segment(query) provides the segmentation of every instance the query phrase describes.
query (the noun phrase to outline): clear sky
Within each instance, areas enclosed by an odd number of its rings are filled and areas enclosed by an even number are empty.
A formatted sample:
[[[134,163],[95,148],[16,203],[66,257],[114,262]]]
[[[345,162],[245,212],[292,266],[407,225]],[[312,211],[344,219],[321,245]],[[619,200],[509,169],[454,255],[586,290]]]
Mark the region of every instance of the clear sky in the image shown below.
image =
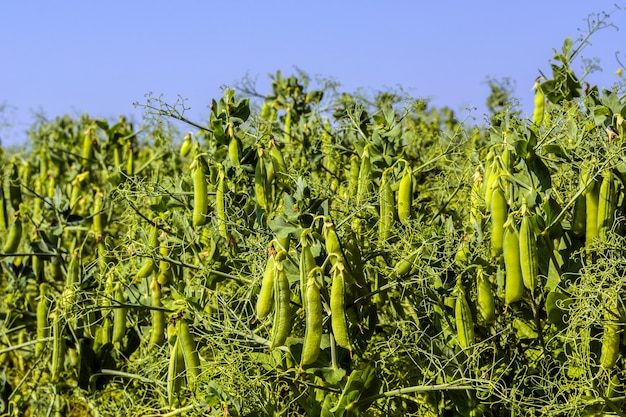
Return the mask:
[[[95,117],[114,118],[122,114],[140,123],[142,113],[132,102],[145,102],[145,94],[150,92],[172,102],[180,95],[188,100],[188,116],[197,121],[205,121],[211,99],[221,97],[222,86],[233,86],[247,75],[256,79],[260,92],[269,92],[269,75],[279,69],[289,76],[296,66],[312,76],[323,76],[339,82],[343,91],[354,92],[358,87],[369,93],[400,86],[414,97],[429,98],[433,105],[453,107],[461,119],[468,115],[466,107],[476,107],[470,114],[480,123],[489,91],[486,79],[511,79],[525,112],[529,112],[532,101],[531,88],[540,69],[549,75],[553,49],[559,49],[567,35],[575,39],[586,33],[587,17],[592,13],[607,12],[626,7],[625,0],[565,0],[383,1],[352,0],[284,1],[137,1],[26,1],[4,1],[0,6],[0,104],[6,108],[0,113],[0,139],[3,145],[22,142],[37,112],[50,119],[66,113],[74,116],[86,112]],[[626,63],[626,9],[614,14],[611,20],[619,29],[607,28],[594,36],[582,56],[597,60],[603,71],[589,75],[587,81],[609,88],[618,80],[614,73],[619,67],[615,54]],[[581,69],[580,59],[574,69]]]

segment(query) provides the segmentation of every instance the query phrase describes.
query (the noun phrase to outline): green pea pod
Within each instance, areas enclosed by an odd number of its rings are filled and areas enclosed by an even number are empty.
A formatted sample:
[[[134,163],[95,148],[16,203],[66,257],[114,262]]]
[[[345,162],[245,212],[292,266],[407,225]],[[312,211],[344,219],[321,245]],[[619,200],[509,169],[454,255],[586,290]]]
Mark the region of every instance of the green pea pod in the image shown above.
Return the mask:
[[[187,383],[191,392],[195,392],[196,382],[200,374],[201,368],[199,356],[196,343],[189,329],[189,325],[185,319],[181,319],[176,322],[178,339],[180,342],[180,346],[182,350],[187,376]]]
[[[457,330],[458,341],[462,349],[467,349],[475,343],[475,338],[474,323],[469,305],[465,296],[465,292],[459,283],[457,290],[457,296],[455,302],[455,322]]]
[[[152,322],[152,326],[149,345],[153,346],[162,345],[165,340],[165,311],[161,310],[151,310]],[[149,288],[151,293],[151,297],[152,307],[163,307],[162,300],[162,294],[161,287],[156,278],[157,277],[153,277]]]
[[[618,311],[616,303],[613,303],[610,308],[605,314],[605,318],[604,329],[601,341],[602,343],[601,348],[600,365],[605,369],[610,369],[615,367],[619,354],[621,339],[621,331],[619,323],[616,321],[618,316]]]
[[[419,248],[404,256],[398,261],[394,267],[394,274],[398,277],[402,277],[408,274],[416,271],[418,266],[417,260],[421,255],[423,251],[423,246],[420,246]]]
[[[398,219],[402,224],[407,225],[411,215],[412,197],[412,187],[413,183],[412,178],[412,170],[407,162],[400,181],[397,196],[398,205],[397,203]]]
[[[94,147],[97,143],[96,128],[95,124],[89,127],[85,133],[83,139],[83,145],[82,154],[83,164],[90,162],[93,157],[93,151]]]
[[[274,298],[274,281],[275,267],[274,269],[275,258],[274,253],[270,253],[267,261],[262,280],[261,287],[257,300],[256,307],[256,314],[259,319],[263,319],[268,316],[272,309]]]
[[[171,407],[175,406],[178,400],[184,379],[185,363],[182,348],[178,336],[174,335],[170,340],[171,345],[170,348],[170,356],[168,368],[167,384],[168,398],[168,402]]]
[[[226,215],[225,198],[225,175],[223,166],[220,163],[218,166],[218,180],[217,184],[215,198],[216,196],[216,205],[215,216],[217,220],[218,224],[218,229],[220,234],[224,239],[228,239],[228,227]]]
[[[493,190],[494,190],[499,178],[500,167],[498,161],[492,148],[487,152],[486,163],[487,167],[485,172],[483,184],[484,190],[484,198],[486,207],[490,212],[491,208],[491,201]]]
[[[53,344],[51,366],[51,382],[58,382],[64,369],[65,357],[65,352],[66,348],[63,334],[64,330],[64,324],[58,311],[56,311],[52,324],[52,330]]]
[[[331,326],[334,337],[338,345],[352,351],[352,347],[349,336],[345,304],[345,267],[342,262],[337,262],[331,270],[332,280],[330,298]]]
[[[15,253],[19,246],[21,240],[23,229],[21,217],[19,211],[15,212],[14,221],[10,228],[8,236],[3,247],[3,253],[8,254]]]
[[[49,336],[49,332],[50,330],[48,320],[49,310],[50,304],[48,299],[49,285],[45,283],[41,283],[39,287],[40,291],[39,300],[37,304],[37,337],[38,341],[35,346],[35,356],[39,356],[42,352],[45,345],[44,339]]]
[[[193,227],[198,227],[207,223],[208,217],[208,187],[203,165],[204,167],[203,158],[200,154],[192,163],[190,167],[193,179],[194,199],[192,222]]]
[[[11,164],[11,169],[9,185],[9,193],[10,201],[12,206],[15,211],[19,211],[19,207],[22,202],[21,183],[19,176],[19,170],[16,162],[14,160]]]
[[[369,149],[370,145],[368,144],[363,148],[363,152],[361,156],[361,164],[360,166],[358,184],[356,197],[357,199],[357,203],[362,203],[367,193],[370,186],[371,164]]]
[[[359,158],[357,154],[352,154],[350,158],[349,184],[349,189],[354,190],[358,189],[359,179],[360,162]]]
[[[586,214],[585,237],[585,245],[587,249],[590,247],[594,239],[598,237],[599,233],[598,228],[599,193],[600,189],[597,182],[593,181],[585,195],[586,199]]]
[[[233,135],[229,142],[228,151],[229,159],[232,165],[239,168],[240,164],[241,142],[237,137]]]
[[[539,271],[537,241],[535,234],[530,221],[530,215],[525,200],[523,201],[522,208],[522,217],[519,235],[520,253],[520,262],[524,285],[534,296],[534,291],[537,285]]]
[[[127,156],[126,173],[127,175],[132,176],[134,173],[134,154],[133,150],[134,148],[131,142],[127,146]]]
[[[303,231],[300,236],[300,241],[301,251],[299,265],[300,284],[302,303],[304,309],[306,310],[306,296],[307,292],[306,289],[308,285],[308,276],[312,269],[316,267],[316,261],[311,248],[310,234],[312,233],[312,229],[308,228]]]
[[[305,292],[307,301],[305,309],[305,333],[303,342],[301,362],[302,365],[309,365],[315,362],[320,352],[321,341],[323,330],[323,311],[318,280],[323,281],[323,269],[319,267],[315,267],[308,273]]]
[[[343,254],[340,243],[339,238],[334,225],[330,218],[326,218],[324,222],[323,231],[325,242],[326,251],[328,256],[330,260],[333,264],[338,260],[343,259]]]
[[[169,258],[170,254],[170,247],[167,240],[167,236],[163,235],[160,241],[159,248],[159,253],[162,258],[159,262],[158,272],[157,279],[160,285],[169,285],[173,276],[172,265],[166,258]]]
[[[266,211],[268,210],[267,180],[267,174],[265,164],[263,157],[263,150],[259,148],[255,170],[254,185],[255,196],[257,204]]]
[[[274,302],[274,318],[271,337],[270,350],[284,345],[291,331],[291,305],[290,307],[291,294],[289,282],[283,264],[284,252],[281,251],[276,255],[274,279],[274,291],[275,295]]]
[[[493,292],[490,283],[483,270],[479,265],[477,272],[477,306],[478,312],[482,318],[483,322],[488,325],[493,323],[495,320],[495,302]]]
[[[506,221],[508,213],[508,206],[503,192],[500,186],[496,183],[491,195],[491,222],[492,226],[491,237],[491,255],[496,257],[503,253],[503,247],[504,225]]]
[[[481,174],[480,168],[477,168],[473,176],[473,182],[472,187],[470,193],[470,224],[475,227],[479,227],[482,231],[484,203],[483,194],[481,191],[483,185],[483,177]]]
[[[193,145],[192,133],[190,132],[185,135],[181,144],[180,150],[179,152],[181,156],[186,157],[189,155],[192,149]]]
[[[290,143],[291,141],[292,119],[292,112],[290,108],[287,108],[287,109],[284,120],[284,142],[286,143]]]
[[[67,288],[71,288],[75,284],[79,283],[80,279],[80,251],[76,250],[70,254],[70,261],[67,269],[66,286]]]
[[[144,262],[136,274],[134,278],[134,282],[139,282],[144,279],[149,277],[156,269],[156,263],[153,257],[149,256]],[[156,251],[159,246],[159,230],[156,225],[156,218],[150,226],[150,232],[148,240],[148,245],[151,250]]]
[[[541,77],[538,77],[535,83],[534,88],[535,92],[534,101],[534,110],[532,116],[532,124],[537,127],[539,127],[543,121],[544,117],[545,109],[545,93],[544,93],[540,83]]]
[[[386,241],[390,238],[393,227],[395,202],[394,195],[389,177],[391,168],[387,168],[382,175],[379,193],[379,234],[378,236],[380,244]]]
[[[617,205],[617,192],[614,181],[614,177],[612,171],[607,169],[603,172],[602,179],[598,196],[597,223],[597,230],[599,239],[606,240],[608,232],[612,229],[614,221],[616,205]]]
[[[520,259],[520,254],[519,233],[511,220],[508,224],[504,233],[503,246],[503,250],[505,270],[505,305],[509,305],[514,302],[521,300],[523,295],[524,285],[522,274]]]
[[[121,343],[125,335],[127,327],[127,319],[128,309],[125,307],[119,307],[126,303],[126,299],[122,285],[118,282],[115,289],[115,298],[119,305],[121,305],[114,309],[112,343]]]
[[[273,138],[269,145],[269,153],[272,164],[274,166],[274,170],[279,180],[283,181],[287,174],[287,168],[285,160],[282,152],[278,146],[277,142]]]

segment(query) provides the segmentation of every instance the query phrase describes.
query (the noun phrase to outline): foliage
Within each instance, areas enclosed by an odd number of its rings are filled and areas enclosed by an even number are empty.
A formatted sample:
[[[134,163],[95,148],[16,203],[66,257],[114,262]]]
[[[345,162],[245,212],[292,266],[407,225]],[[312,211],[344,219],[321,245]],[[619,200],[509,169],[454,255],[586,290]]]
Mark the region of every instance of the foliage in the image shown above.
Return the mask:
[[[334,85],[312,90],[305,74],[272,76],[271,91],[256,110],[255,94],[242,98],[229,88],[213,103],[206,123],[187,121],[183,102],[170,105],[150,96],[144,108],[153,119],[138,131],[123,118],[114,123],[89,117],[43,120],[32,128],[29,150],[3,156],[0,299],[0,411],[6,415],[242,415],[380,416],[619,415],[625,404],[623,359],[624,271],[626,149],[623,142],[626,105],[618,90],[585,89],[571,68],[574,44],[568,39],[555,57],[552,76],[537,80],[535,113],[530,121],[510,109],[507,88],[494,83],[492,121],[484,128],[466,128],[451,110],[386,92],[370,100],[351,94],[337,94]],[[181,136],[168,123],[168,117],[188,124],[194,130]]]

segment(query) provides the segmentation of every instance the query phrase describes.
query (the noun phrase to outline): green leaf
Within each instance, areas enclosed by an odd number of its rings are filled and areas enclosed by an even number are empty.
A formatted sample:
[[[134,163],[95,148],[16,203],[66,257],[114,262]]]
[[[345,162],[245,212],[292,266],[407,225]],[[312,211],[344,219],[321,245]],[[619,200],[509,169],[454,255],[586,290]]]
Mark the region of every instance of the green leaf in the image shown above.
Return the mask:
[[[534,188],[539,192],[544,193],[552,188],[552,184],[551,177],[549,169],[543,160],[543,159],[533,152],[532,152],[527,160],[527,164],[530,177],[532,181],[533,188]]]
[[[288,221],[284,215],[279,215],[268,222],[268,225],[273,232],[280,238],[285,238],[291,234],[297,234],[300,228],[299,226],[292,223]]]
[[[611,110],[607,106],[603,105],[598,105],[593,108],[593,114],[594,122],[596,126],[604,126],[607,124],[607,120],[611,120]]]
[[[516,337],[519,339],[536,339],[538,335],[536,331],[532,325],[524,320],[516,317],[513,321],[512,325],[516,332]]]
[[[335,385],[339,384],[341,380],[345,377],[346,373],[345,369],[328,367],[326,368],[321,368],[321,370],[324,381],[330,385]]]

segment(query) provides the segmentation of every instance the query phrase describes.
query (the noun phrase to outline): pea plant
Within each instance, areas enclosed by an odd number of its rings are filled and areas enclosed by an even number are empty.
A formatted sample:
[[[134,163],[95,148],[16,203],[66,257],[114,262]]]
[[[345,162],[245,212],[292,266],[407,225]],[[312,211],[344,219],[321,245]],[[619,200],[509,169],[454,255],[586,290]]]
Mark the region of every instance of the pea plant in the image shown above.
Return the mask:
[[[122,116],[116,123],[86,116],[38,122],[30,131],[30,145],[21,152],[2,152],[0,314],[0,411],[4,416],[43,415],[92,416],[100,415],[379,416],[622,415],[626,402],[624,369],[625,205],[626,152],[624,146],[626,106],[619,87],[609,90],[583,84],[571,67],[586,41],[566,40],[555,56],[551,74],[541,74],[535,82],[535,105],[530,120],[511,110],[494,112],[487,126],[469,127],[448,108],[436,108],[393,91],[370,98],[338,92],[334,85],[318,88],[306,74],[272,76],[271,92],[261,96],[248,87],[242,97],[230,88],[213,104],[206,123],[187,120],[182,109],[151,97],[144,106],[150,122],[137,129]],[[183,122],[190,130],[181,134],[171,121]],[[608,24],[604,15],[595,31]]]

